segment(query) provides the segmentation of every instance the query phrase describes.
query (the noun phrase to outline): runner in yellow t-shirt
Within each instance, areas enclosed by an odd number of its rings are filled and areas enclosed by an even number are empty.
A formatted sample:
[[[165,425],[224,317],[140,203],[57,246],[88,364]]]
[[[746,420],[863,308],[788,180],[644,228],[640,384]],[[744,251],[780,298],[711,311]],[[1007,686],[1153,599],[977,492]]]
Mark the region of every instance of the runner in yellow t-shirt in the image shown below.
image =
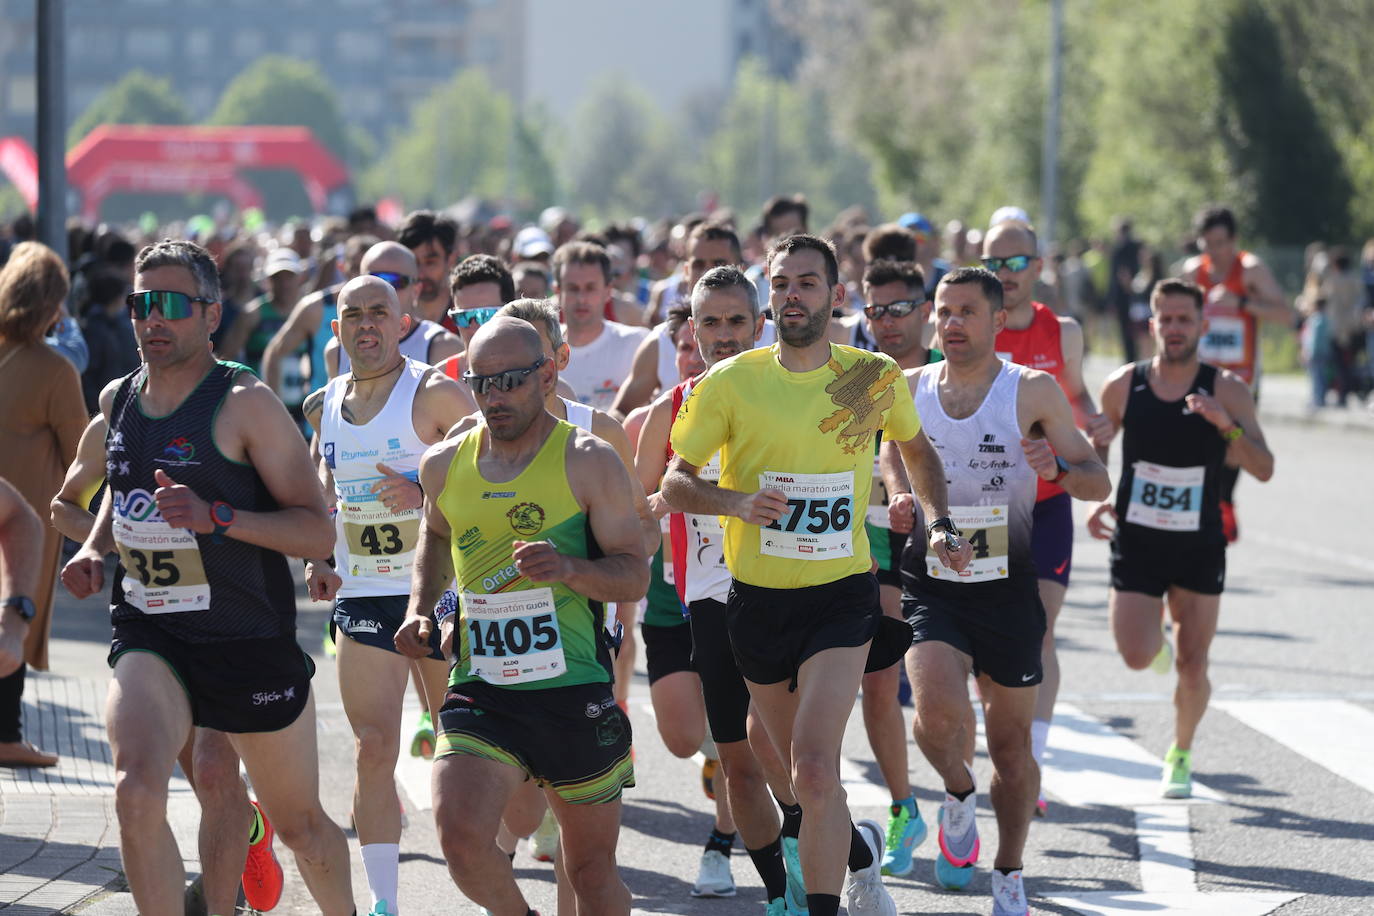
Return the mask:
[[[811,916],[837,915],[846,849],[850,873],[847,904],[850,914],[895,914],[895,906],[880,881],[883,829],[871,820],[845,831],[848,814],[835,765],[847,719],[873,644],[873,664],[885,668],[911,645],[903,624],[885,627],[862,518],[869,497],[875,434],[897,443],[919,499],[941,533],[931,537],[931,549],[953,570],[966,566],[971,551],[948,522],[943,468],[921,430],[900,369],[889,357],[827,342],[829,318],[845,295],[832,245],[806,234],[780,240],[768,255],[770,298],[780,342],[772,348],[745,352],[714,366],[682,405],[670,439],[676,455],[661,485],[666,499],[682,511],[723,516],[726,561],[734,579],[726,610],[732,647],[766,729],[789,766],[805,816],[799,842]],[[701,481],[698,471],[718,449],[722,455],[720,486]]]

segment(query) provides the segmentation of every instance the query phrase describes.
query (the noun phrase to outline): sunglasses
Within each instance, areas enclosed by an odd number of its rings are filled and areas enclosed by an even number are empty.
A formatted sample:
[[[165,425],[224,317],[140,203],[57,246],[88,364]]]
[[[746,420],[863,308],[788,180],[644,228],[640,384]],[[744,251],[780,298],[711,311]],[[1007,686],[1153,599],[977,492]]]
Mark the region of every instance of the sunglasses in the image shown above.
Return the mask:
[[[499,307],[482,307],[469,309],[453,309],[447,313],[458,327],[463,328],[482,325],[493,318],[499,312]]]
[[[864,307],[863,312],[870,320],[877,320],[888,315],[894,318],[903,318],[925,303],[925,299],[919,300],[910,299],[908,300],[901,300],[882,305],[869,305]]]
[[[526,379],[548,361],[547,357],[541,357],[529,367],[508,370],[488,375],[475,375],[465,371],[462,377],[477,396],[486,395],[493,386],[499,391],[508,392],[522,385]]]
[[[1003,258],[989,257],[982,258],[981,262],[986,269],[994,273],[999,271],[1005,266],[1010,272],[1020,272],[1026,269],[1033,259],[1033,255],[1022,254]]]
[[[397,291],[404,290],[413,282],[415,278],[399,273],[388,271],[371,271],[370,275],[382,279],[390,285]]]
[[[148,290],[129,293],[126,297],[126,304],[133,319],[140,320],[147,320],[155,307],[165,320],[177,320],[189,317],[193,314],[193,303],[211,304],[216,300],[200,297],[193,297],[181,292],[173,291]]]

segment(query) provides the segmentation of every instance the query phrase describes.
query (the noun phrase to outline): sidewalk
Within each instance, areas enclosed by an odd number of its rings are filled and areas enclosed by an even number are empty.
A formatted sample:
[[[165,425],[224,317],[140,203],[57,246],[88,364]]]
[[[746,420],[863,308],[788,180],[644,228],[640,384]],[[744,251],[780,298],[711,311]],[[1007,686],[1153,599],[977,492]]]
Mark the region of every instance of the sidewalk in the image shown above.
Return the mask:
[[[1310,386],[1306,377],[1301,374],[1265,374],[1261,379],[1259,409],[1261,420],[1265,423],[1279,423],[1374,433],[1374,412],[1352,397],[1347,408],[1328,407],[1315,411],[1309,407]],[[1095,400],[1102,380],[1122,364],[1115,358],[1090,355],[1085,359],[1084,374]]]

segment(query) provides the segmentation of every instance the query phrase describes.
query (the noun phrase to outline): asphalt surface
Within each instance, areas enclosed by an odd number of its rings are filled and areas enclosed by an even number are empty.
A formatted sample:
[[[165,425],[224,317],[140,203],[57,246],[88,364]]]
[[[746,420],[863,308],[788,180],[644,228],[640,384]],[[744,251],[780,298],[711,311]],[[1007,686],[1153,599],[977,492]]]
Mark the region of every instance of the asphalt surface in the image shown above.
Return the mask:
[[[1060,898],[1111,891],[1130,912],[1182,912],[1143,894],[1169,888],[1206,896],[1197,912],[1365,913],[1374,907],[1374,757],[1360,757],[1372,732],[1358,732],[1374,715],[1374,616],[1373,489],[1368,482],[1374,436],[1320,425],[1272,425],[1266,430],[1278,461],[1270,484],[1243,478],[1237,496],[1242,538],[1228,555],[1228,584],[1211,666],[1215,705],[1204,721],[1194,755],[1196,777],[1219,800],[1186,805],[1190,856],[1160,856],[1139,831],[1136,810],[1152,802],[1131,793],[1158,775],[1132,757],[1161,758],[1171,739],[1173,677],[1127,670],[1116,654],[1106,625],[1107,557],[1105,544],[1090,540],[1080,524],[1072,585],[1059,627],[1065,718],[1052,734],[1045,782],[1051,796],[1050,817],[1034,822],[1023,865],[1035,913],[1091,912]],[[741,849],[731,861],[740,892],[733,899],[693,900],[688,895],[712,817],[695,762],[671,758],[656,735],[641,661],[631,701],[638,785],[626,793],[618,862],[638,913],[726,914],[763,912],[763,889]],[[406,913],[477,913],[447,876],[414,760],[401,767],[408,822],[402,841],[401,904]],[[340,704],[334,663],[319,651],[325,609],[301,599],[301,644],[316,655],[321,778],[327,812],[346,824],[352,788],[352,738]],[[996,851],[996,826],[985,794],[979,798],[984,867],[962,894],[937,890],[932,882],[933,836],[917,851],[917,867],[910,877],[886,879],[901,913],[988,913],[987,867]],[[102,600],[75,603],[63,595],[54,619],[53,671],[58,676],[103,682],[109,630]],[[855,816],[884,819],[883,791],[856,706],[844,746],[846,782]],[[514,871],[532,906],[549,916],[555,911],[552,866],[534,861],[522,843]],[[911,774],[921,812],[932,825],[941,792],[934,774],[912,745]],[[116,874],[108,889],[69,910],[98,914],[134,912]],[[280,842],[288,886],[278,914],[317,912]],[[352,834],[353,882],[361,910],[370,902]],[[985,787],[991,767],[981,746],[975,770]],[[1274,906],[1255,904],[1266,892],[1294,898]],[[1121,776],[1121,784],[1102,782],[1093,771]]]

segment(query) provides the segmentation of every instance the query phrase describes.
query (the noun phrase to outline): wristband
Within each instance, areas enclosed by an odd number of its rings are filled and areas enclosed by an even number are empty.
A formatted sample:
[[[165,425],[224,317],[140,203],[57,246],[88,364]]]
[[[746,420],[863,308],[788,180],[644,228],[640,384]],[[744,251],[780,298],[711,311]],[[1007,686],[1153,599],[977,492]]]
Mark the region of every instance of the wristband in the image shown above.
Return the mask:
[[[1221,437],[1229,443],[1234,442],[1243,437],[1245,432],[1242,426],[1238,423],[1235,423],[1228,429],[1220,431]]]
[[[434,608],[434,619],[436,623],[440,623],[456,614],[458,606],[458,600],[456,592],[447,588]]]
[[[960,536],[960,532],[949,516],[942,516],[929,523],[927,530],[928,535],[934,533],[935,528],[942,528],[949,534],[956,536]]]

